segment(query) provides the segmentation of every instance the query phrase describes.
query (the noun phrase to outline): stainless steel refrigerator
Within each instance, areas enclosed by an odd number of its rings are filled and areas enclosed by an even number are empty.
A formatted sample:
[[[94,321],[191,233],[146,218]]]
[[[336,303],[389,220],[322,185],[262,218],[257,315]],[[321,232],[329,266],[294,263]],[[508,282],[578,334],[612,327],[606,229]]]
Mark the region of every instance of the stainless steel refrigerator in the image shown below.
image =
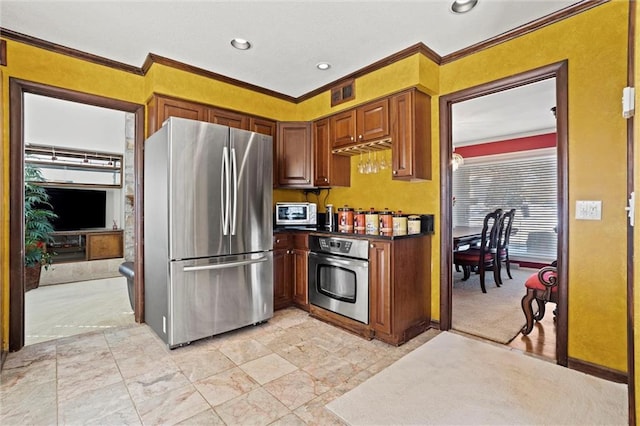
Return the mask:
[[[172,348],[199,339],[265,321],[273,316],[272,159],[272,137],[209,123],[171,117],[144,143],[144,250],[145,322]]]

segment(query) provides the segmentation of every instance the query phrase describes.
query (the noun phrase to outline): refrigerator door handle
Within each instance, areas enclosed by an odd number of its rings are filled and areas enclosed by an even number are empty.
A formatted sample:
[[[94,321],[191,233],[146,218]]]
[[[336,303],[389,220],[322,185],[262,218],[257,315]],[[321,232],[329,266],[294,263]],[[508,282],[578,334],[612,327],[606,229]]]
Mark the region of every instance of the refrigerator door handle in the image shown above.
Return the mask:
[[[237,171],[236,152],[235,148],[231,148],[231,167],[233,175],[233,209],[231,217],[231,235],[236,235],[237,211],[237,202],[238,196],[237,192],[238,190],[237,179],[238,181]]]
[[[229,226],[229,167],[228,154],[227,147],[224,147],[223,150],[221,172],[221,208],[223,224],[223,235],[227,235]]]
[[[234,262],[224,263],[220,264],[197,266],[187,266],[183,267],[183,272],[190,272],[208,270],[225,269],[230,268],[234,268],[240,266],[247,265],[264,262],[268,260],[267,256],[264,256],[257,259],[253,259]]]

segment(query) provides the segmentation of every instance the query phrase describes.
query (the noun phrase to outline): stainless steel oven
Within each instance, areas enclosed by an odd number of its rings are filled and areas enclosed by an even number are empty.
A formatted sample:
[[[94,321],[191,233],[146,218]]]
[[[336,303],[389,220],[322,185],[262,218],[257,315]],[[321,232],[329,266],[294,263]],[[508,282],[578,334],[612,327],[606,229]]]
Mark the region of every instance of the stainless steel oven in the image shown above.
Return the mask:
[[[368,289],[369,263],[369,245],[367,240],[352,239],[339,237],[328,237],[311,235],[309,241],[310,251],[308,259],[308,269],[309,303],[366,324],[369,322],[369,293]]]

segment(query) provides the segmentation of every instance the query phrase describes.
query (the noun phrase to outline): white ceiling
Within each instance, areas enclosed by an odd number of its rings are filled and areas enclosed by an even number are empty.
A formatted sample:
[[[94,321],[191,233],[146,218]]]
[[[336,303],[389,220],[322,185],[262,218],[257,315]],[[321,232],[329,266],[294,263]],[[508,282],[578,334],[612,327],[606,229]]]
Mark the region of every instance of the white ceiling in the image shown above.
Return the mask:
[[[115,1],[0,0],[0,27],[136,67],[142,67],[147,54],[152,53],[290,96],[299,97],[361,69],[377,61],[421,42],[441,56],[445,56],[508,31],[579,2],[570,0],[479,0],[477,7],[467,14],[455,14],[449,10],[451,0],[339,1],[290,0],[286,1],[152,1],[119,0]],[[245,52],[231,48],[230,40],[235,37],[248,39],[253,47]],[[333,64],[328,71],[316,70],[316,64],[323,61]],[[545,100],[542,107],[548,111],[550,104]]]

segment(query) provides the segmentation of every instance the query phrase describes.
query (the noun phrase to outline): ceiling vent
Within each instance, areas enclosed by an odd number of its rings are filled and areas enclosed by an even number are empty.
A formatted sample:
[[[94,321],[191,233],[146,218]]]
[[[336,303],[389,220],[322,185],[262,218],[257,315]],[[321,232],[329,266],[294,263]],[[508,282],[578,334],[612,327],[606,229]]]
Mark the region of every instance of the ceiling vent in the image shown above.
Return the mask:
[[[331,105],[332,107],[345,102],[355,99],[355,82],[353,78],[343,83],[338,86],[331,89]]]

